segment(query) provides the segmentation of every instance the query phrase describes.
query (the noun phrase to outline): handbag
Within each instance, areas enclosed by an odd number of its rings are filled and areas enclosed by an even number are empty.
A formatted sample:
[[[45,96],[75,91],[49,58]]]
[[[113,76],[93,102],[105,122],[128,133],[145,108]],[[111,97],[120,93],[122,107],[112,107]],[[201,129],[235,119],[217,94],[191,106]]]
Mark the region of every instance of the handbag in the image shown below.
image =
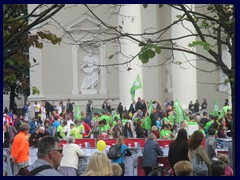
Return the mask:
[[[201,156],[198,152],[198,149],[195,156],[196,157],[194,157],[192,162],[193,170],[193,176],[207,176],[208,174],[208,167]]]

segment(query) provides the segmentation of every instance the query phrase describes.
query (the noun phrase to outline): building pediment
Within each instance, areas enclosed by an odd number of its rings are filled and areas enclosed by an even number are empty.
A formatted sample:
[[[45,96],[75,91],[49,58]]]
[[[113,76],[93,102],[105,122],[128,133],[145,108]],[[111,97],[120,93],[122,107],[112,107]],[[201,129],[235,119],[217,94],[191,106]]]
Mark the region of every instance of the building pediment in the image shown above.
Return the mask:
[[[85,30],[87,31],[91,30],[95,31],[93,30],[98,30],[103,29],[103,27],[100,22],[93,18],[87,15],[83,16],[81,18],[77,19],[73,22],[67,27],[67,31]]]

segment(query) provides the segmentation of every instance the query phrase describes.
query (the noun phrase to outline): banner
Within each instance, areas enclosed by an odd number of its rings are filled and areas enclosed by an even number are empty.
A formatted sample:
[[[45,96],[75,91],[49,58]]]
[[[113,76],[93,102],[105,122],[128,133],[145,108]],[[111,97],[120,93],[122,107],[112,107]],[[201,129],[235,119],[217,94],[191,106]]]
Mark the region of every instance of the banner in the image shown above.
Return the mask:
[[[137,89],[141,89],[142,87],[142,85],[140,79],[139,74],[138,74],[130,90],[131,98],[132,102],[134,100],[135,96],[135,92]]]
[[[181,106],[179,102],[178,103],[178,99],[177,98],[174,104],[174,108],[176,112],[176,119],[177,123],[179,123],[184,120],[186,119],[186,115],[184,111],[183,111]]]
[[[149,116],[150,116],[153,110],[153,108],[152,99],[149,104],[148,110]]]
[[[214,110],[211,112],[210,113],[211,115],[218,116],[218,101],[216,100],[214,100]]]
[[[79,105],[78,107],[77,105],[74,118],[77,120],[80,120],[81,116],[81,113]]]

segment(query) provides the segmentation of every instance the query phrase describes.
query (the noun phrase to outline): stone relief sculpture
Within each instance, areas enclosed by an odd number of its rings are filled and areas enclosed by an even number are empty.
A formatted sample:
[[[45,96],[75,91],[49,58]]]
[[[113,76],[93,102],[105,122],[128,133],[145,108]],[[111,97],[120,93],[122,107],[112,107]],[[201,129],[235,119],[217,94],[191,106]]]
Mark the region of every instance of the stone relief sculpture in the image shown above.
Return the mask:
[[[92,49],[90,49],[89,48],[88,53],[85,57],[84,56],[83,63],[80,67],[79,70],[82,70],[84,73],[84,78],[81,87],[81,91],[84,90],[91,89],[95,89],[99,82],[99,75],[100,67],[98,66],[99,64],[99,58],[95,55],[94,54]]]

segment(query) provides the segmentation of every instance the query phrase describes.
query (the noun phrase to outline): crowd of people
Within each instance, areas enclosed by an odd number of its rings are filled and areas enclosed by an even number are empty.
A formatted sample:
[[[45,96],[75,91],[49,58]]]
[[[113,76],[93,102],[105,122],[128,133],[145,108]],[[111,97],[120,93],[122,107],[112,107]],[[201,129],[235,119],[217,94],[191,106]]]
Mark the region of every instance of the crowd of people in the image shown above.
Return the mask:
[[[157,139],[176,139],[169,145],[169,150],[168,159],[173,175],[177,175],[182,174],[177,170],[178,164],[182,161],[188,168],[186,161],[192,163],[198,153],[207,165],[208,171],[205,175],[212,175],[212,164],[215,158],[220,159],[216,153],[216,137],[223,138],[231,137],[232,131],[232,113],[227,100],[225,103],[222,112],[217,112],[217,114],[212,114],[207,111],[207,102],[205,98],[200,106],[198,99],[194,105],[191,100],[188,110],[184,111],[185,115],[185,119],[179,122],[173,101],[166,100],[161,106],[159,102],[154,101],[150,104],[143,99],[138,98],[137,102],[133,101],[127,110],[120,102],[116,109],[112,108],[108,100],[103,102],[101,113],[97,112],[93,112],[93,103],[90,99],[86,106],[86,111],[82,111],[77,116],[74,112],[74,106],[68,98],[66,105],[61,101],[57,107],[54,102],[42,101],[41,105],[36,102],[32,105],[29,103],[25,105],[22,114],[13,113],[5,108],[3,121],[4,139],[3,147],[8,147],[11,151],[12,162],[14,163],[14,175],[16,175],[21,168],[27,166],[29,147],[38,147],[38,159],[34,164],[36,165],[28,166],[29,170],[38,166],[50,164],[53,169],[59,166],[58,170],[45,169],[35,175],[61,175],[72,176],[77,175],[76,173],[78,158],[84,155],[83,151],[74,144],[74,139],[85,138],[94,138],[98,139],[107,138],[118,138],[117,143],[121,144],[123,155],[117,160],[110,163],[120,165],[122,172],[118,171],[110,170],[117,165],[106,164],[102,164],[107,157],[99,153],[92,155],[89,161],[89,166],[83,175],[96,175],[97,171],[95,169],[97,165],[106,167],[109,171],[105,175],[112,175],[117,174],[124,175],[124,155],[131,155],[127,147],[124,143],[124,138],[146,138],[146,142],[143,150],[143,166],[146,176],[151,171],[152,167],[157,165],[157,157],[164,155],[160,145],[154,141]],[[199,125],[199,130],[194,132],[189,138],[187,130],[188,125]],[[63,147],[63,153],[61,148],[58,144],[61,139],[66,139],[69,143]],[[226,165],[227,159],[223,161],[228,169],[226,175],[233,174],[230,167]],[[206,137],[205,148],[202,147],[202,142]],[[198,175],[193,168],[191,175]],[[34,117],[31,119],[31,110],[34,110]],[[50,142],[45,142],[48,137]],[[103,175],[100,171],[98,175]]]

